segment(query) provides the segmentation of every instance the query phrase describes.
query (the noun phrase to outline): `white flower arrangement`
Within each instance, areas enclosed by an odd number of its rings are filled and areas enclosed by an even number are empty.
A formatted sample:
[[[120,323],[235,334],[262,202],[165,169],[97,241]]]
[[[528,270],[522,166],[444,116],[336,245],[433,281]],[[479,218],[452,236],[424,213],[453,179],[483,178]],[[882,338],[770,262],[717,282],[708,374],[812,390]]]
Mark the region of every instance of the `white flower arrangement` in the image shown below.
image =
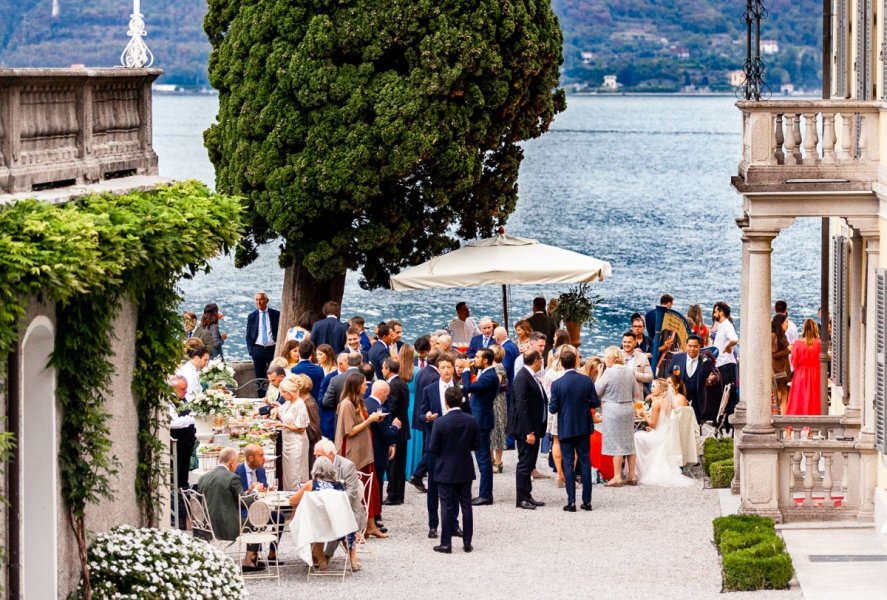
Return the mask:
[[[195,395],[193,399],[189,402],[186,405],[194,416],[208,416],[212,415],[227,416],[231,416],[234,412],[231,394],[225,390],[210,388],[202,392]]]
[[[234,375],[234,369],[226,364],[222,358],[217,358],[209,361],[207,365],[202,369],[199,375],[199,381],[205,389],[211,388],[226,387],[236,388],[237,384]]]
[[[220,551],[207,543],[174,529],[135,529],[127,525],[122,525],[96,538],[89,547],[88,558],[93,597],[99,599],[142,600],[147,598],[164,599],[225,600],[246,599],[242,578],[236,565]]]

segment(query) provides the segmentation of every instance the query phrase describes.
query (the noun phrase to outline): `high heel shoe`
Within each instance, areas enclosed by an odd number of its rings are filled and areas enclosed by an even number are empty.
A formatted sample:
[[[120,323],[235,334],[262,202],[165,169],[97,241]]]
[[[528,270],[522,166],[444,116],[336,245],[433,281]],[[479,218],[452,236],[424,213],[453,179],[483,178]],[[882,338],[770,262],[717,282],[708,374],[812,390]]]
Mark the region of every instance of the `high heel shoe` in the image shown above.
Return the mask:
[[[493,472],[495,473],[499,473],[499,474],[503,473],[503,463],[499,462],[501,463],[494,463],[493,466]]]

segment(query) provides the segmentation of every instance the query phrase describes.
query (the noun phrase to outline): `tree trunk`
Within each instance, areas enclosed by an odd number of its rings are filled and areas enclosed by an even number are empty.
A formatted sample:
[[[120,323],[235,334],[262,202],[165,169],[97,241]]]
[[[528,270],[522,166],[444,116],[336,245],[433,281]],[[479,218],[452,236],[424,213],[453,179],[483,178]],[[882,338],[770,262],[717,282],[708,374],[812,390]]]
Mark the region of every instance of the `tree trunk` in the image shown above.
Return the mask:
[[[345,272],[328,280],[319,281],[312,277],[308,270],[296,259],[293,264],[285,269],[283,288],[280,310],[280,322],[276,339],[280,341],[276,346],[276,351],[278,355],[282,354],[287,331],[293,326],[304,311],[309,310],[320,312],[324,303],[332,299],[341,305],[344,293]]]

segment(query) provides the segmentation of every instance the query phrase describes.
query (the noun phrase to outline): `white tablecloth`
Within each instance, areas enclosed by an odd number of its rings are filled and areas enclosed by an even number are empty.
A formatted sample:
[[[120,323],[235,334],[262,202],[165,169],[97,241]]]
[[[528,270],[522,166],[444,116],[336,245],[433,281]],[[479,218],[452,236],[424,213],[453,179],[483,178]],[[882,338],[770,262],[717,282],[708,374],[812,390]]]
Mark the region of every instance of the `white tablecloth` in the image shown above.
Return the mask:
[[[311,544],[315,542],[328,542],[344,537],[348,534],[356,532],[358,528],[346,492],[329,489],[307,492],[303,495],[290,526],[298,556],[308,564],[312,563]]]

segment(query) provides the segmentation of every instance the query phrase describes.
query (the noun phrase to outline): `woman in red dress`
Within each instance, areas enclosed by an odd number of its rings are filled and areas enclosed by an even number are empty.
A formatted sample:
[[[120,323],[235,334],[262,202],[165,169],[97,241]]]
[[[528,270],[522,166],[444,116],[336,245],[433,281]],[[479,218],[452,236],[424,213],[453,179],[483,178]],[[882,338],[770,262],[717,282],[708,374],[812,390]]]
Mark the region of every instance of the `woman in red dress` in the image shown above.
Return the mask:
[[[816,322],[810,319],[804,321],[802,337],[793,344],[791,352],[791,361],[794,372],[790,389],[788,403],[785,414],[790,415],[821,415],[820,392],[820,357],[821,345]]]

